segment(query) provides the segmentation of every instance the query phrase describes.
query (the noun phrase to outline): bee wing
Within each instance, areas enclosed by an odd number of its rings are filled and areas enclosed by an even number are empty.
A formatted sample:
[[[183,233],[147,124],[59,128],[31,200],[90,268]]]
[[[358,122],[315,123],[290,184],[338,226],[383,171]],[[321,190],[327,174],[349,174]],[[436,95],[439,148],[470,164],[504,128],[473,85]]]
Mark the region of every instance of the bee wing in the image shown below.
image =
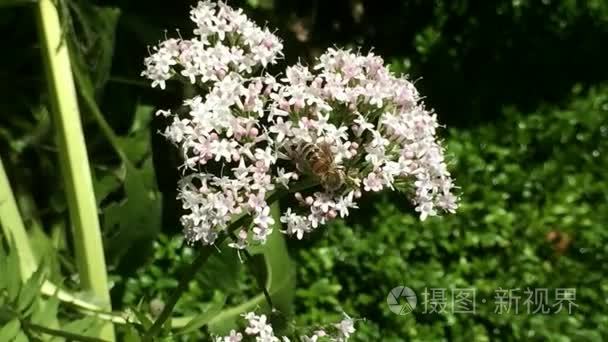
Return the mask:
[[[277,156],[279,159],[283,159],[287,160],[292,159],[293,153],[293,151],[289,151],[288,149],[288,154],[286,154],[280,151],[277,151]]]

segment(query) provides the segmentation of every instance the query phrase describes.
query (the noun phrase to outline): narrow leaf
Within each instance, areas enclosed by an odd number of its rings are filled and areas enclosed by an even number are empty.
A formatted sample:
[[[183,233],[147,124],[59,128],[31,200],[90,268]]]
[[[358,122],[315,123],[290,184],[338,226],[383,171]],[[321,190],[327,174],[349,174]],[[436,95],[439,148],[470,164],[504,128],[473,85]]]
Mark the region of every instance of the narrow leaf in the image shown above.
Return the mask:
[[[59,299],[55,296],[43,302],[41,302],[41,306],[39,310],[32,315],[32,322],[44,326],[48,326],[54,323],[56,320],[59,304]]]
[[[30,342],[30,340],[25,333],[26,332],[20,331],[17,335],[11,342]]]
[[[147,330],[151,327],[153,323],[147,315],[139,309],[134,308],[130,308],[135,315],[145,330]]]
[[[44,273],[44,267],[41,265],[22,287],[18,297],[17,308],[20,313],[28,309],[37,296],[40,297],[40,289],[43,281]]]
[[[186,334],[197,330],[208,323],[214,317],[218,314],[225,305],[226,297],[224,294],[221,294],[220,300],[216,302],[210,304],[206,311],[195,317],[189,322],[183,328],[176,332],[175,336],[176,335]]]
[[[63,326],[61,330],[74,334],[94,337],[95,332],[99,329],[101,323],[96,317],[92,316],[88,316],[81,319],[73,321]]]
[[[20,290],[21,286],[21,279],[19,269],[19,261],[18,254],[14,251],[10,251],[7,257],[5,266],[6,268],[6,274],[11,275],[7,277],[7,292],[9,300],[14,301],[16,300]]]
[[[15,338],[20,331],[21,326],[19,320],[15,318],[15,319],[11,320],[10,322],[0,329],[0,341],[10,341]]]

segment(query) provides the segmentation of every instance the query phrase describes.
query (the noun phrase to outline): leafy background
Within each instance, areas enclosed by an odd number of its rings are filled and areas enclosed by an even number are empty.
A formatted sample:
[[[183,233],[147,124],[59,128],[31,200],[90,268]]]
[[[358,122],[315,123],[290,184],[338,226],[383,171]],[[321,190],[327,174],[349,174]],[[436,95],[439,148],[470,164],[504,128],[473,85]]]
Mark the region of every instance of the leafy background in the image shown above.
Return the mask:
[[[441,131],[463,199],[458,214],[419,222],[405,198],[391,194],[368,197],[355,215],[300,241],[287,241],[293,264],[278,266],[282,277],[296,281],[291,320],[297,325],[316,325],[338,320],[342,312],[363,319],[356,340],[463,340],[601,341],[608,339],[608,286],[605,280],[608,272],[608,143],[608,2],[602,0],[390,1],[351,0],[296,2],[284,0],[229,1],[259,22],[275,28],[285,42],[286,64],[298,61],[310,62],[328,46],[360,47],[382,55],[396,72],[408,73],[447,128]],[[186,91],[172,84],[167,92],[154,91],[139,75],[148,46],[179,29],[185,36],[192,29],[186,15],[191,1],[97,1],[71,0],[58,2],[72,50],[84,124],[112,282],[112,306],[118,310],[143,304],[143,309],[153,313],[166,300],[183,266],[194,258],[192,248],[182,245],[175,194],[178,158],[174,150],[156,132],[165,123],[151,115],[155,108],[177,106]],[[0,63],[0,152],[39,256],[48,255],[52,278],[68,287],[77,288],[63,187],[49,113],[34,14],[28,4],[0,8],[0,26],[5,33]],[[222,255],[197,277],[177,307],[177,314],[188,315],[217,307],[238,305],[260,295],[255,279],[233,255]],[[401,285],[409,286],[419,294],[426,288],[477,288],[477,297],[489,299],[475,314],[424,314],[417,310],[404,318],[389,311],[384,300],[392,287]],[[574,314],[496,314],[492,304],[495,289],[526,288],[577,288]],[[179,339],[198,339],[207,331],[196,326]],[[110,124],[100,126],[99,114]]]

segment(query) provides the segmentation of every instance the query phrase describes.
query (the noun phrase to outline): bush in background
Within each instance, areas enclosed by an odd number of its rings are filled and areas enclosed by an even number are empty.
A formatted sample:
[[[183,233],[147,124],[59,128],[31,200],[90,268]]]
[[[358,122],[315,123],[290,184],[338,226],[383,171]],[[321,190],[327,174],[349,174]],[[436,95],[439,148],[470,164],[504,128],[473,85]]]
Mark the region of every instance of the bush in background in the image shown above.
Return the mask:
[[[563,109],[547,107],[526,116],[507,110],[503,121],[470,130],[450,131],[447,150],[452,153],[457,184],[462,188],[462,206],[456,215],[432,219],[420,224],[414,214],[403,213],[407,205],[402,198],[381,198],[375,205],[376,211],[369,220],[366,209],[350,223],[340,223],[327,228],[325,236],[297,252],[298,266],[297,318],[304,322],[321,321],[341,310],[370,321],[361,325],[360,340],[401,340],[405,338],[421,341],[445,339],[460,341],[485,341],[499,338],[503,340],[600,341],[608,338],[608,316],[604,309],[607,303],[608,287],[603,280],[608,271],[608,191],[605,186],[608,180],[608,89],[604,87],[579,96]],[[576,288],[576,299],[572,314],[527,314],[523,304],[525,288],[548,288],[550,305],[555,304],[554,291],[560,288]],[[388,309],[386,298],[390,290],[399,285],[409,286],[418,294],[418,309],[408,316],[398,316]],[[476,288],[476,313],[451,313],[449,288]],[[425,288],[448,288],[448,306],[444,313],[422,314],[421,295]],[[519,314],[495,314],[496,289],[520,289]]]

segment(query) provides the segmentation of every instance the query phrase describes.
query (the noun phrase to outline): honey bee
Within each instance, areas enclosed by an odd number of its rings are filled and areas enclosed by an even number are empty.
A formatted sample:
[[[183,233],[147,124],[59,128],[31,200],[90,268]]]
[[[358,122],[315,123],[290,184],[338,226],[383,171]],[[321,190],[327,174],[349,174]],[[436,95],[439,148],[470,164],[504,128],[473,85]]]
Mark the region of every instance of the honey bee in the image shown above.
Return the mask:
[[[321,185],[329,192],[333,192],[339,189],[344,183],[345,174],[341,166],[335,164],[334,155],[331,149],[331,145],[327,143],[314,144],[305,144],[297,148],[291,155],[296,162],[296,166],[300,172],[312,174],[319,179]]]

